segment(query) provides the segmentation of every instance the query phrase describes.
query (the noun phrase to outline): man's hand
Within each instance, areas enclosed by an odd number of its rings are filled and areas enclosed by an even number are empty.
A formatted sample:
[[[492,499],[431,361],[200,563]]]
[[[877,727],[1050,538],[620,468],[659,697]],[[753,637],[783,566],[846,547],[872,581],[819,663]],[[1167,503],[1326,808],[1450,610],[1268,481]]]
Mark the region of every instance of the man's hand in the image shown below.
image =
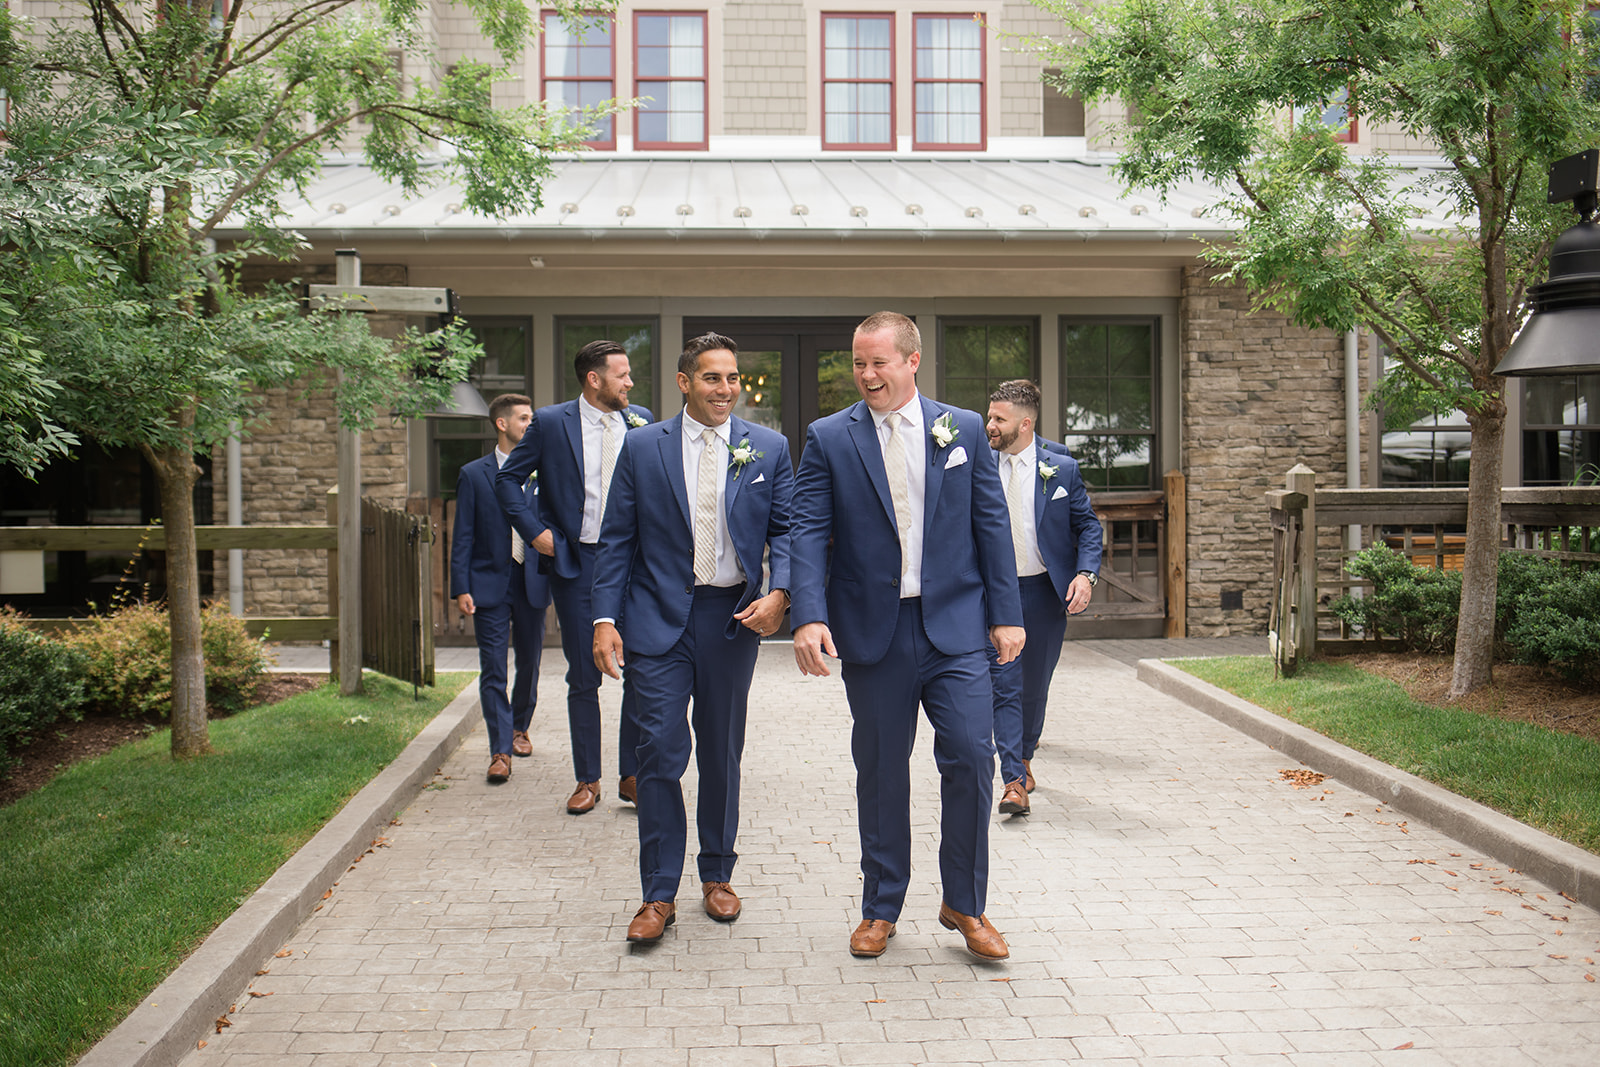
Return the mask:
[[[592,653],[594,662],[601,671],[615,679],[621,679],[621,668],[625,665],[623,642],[614,624],[607,622],[597,622],[594,628],[593,649]]]
[[[803,674],[827,677],[831,674],[824,657],[838,658],[829,627],[822,622],[812,622],[802,626],[794,632],[794,649],[796,662]]]
[[[1021,626],[997,625],[990,628],[990,639],[998,654],[998,663],[1002,665],[1008,663],[1017,658],[1025,645],[1025,630]]]
[[[550,529],[546,528],[529,543],[540,555],[554,556],[554,538]]]
[[[1091,599],[1093,589],[1086,575],[1078,574],[1069,585],[1066,607],[1067,614],[1072,615],[1078,614],[1085,610]]]
[[[471,593],[465,593],[458,596],[456,600],[459,612],[464,615],[473,615],[475,612],[475,604]]]
[[[788,601],[786,592],[779,590],[770,593],[754,601],[742,611],[735,614],[734,618],[760,636],[766,636],[775,632],[780,624]]]

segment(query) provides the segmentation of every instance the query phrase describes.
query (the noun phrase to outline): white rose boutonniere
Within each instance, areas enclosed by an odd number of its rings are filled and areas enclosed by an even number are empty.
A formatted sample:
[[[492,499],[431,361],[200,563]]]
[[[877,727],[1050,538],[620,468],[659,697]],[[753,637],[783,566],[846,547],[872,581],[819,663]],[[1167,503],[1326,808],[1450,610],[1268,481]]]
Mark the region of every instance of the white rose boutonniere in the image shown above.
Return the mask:
[[[942,448],[951,444],[959,435],[959,431],[954,425],[952,413],[946,412],[933,422],[930,428],[930,433],[938,447]]]
[[[1043,483],[1047,485],[1050,480],[1057,475],[1060,466],[1042,462],[1038,462],[1038,473]]]
[[[638,428],[647,425],[647,420],[638,414],[628,410],[624,415],[625,420],[630,428]]]
[[[765,452],[755,452],[749,439],[745,438],[736,445],[728,446],[730,457],[730,466],[734,471],[734,479],[738,479],[743,467],[757,458],[764,457]]]

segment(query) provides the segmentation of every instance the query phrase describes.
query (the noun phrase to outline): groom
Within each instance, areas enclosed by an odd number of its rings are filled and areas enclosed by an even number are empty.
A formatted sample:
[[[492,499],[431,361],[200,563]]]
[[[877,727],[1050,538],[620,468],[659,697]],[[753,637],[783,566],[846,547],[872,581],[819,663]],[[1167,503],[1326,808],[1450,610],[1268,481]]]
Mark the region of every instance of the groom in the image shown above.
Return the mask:
[[[1006,504],[979,415],[921,397],[914,378],[920,363],[920,334],[910,318],[880,311],[857,326],[853,342],[854,379],[863,401],[811,424],[795,484],[791,579],[795,658],[803,674],[828,675],[825,657],[839,658],[851,712],[863,878],[862,921],[849,940],[852,955],[872,958],[885,952],[908,891],[910,870],[909,764],[920,701],[935,731],[934,755],[941,774],[940,923],[963,934],[969,953],[988,961],[1008,958],[1006,941],[986,918],[989,808],[993,789],[992,693],[986,649],[991,640],[1002,664],[1015,658],[1025,643]]]

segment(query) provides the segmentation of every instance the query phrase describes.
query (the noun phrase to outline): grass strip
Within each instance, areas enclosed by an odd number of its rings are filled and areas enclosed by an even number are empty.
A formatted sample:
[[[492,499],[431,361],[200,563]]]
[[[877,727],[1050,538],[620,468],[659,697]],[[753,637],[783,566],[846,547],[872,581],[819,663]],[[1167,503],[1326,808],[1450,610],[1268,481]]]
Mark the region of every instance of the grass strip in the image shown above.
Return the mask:
[[[226,918],[398,754],[474,675],[444,674],[414,702],[411,686],[368,672],[364,696],[341,698],[331,685],[209,724],[212,756],[178,763],[170,759],[170,732],[165,730],[69,768],[44,787],[0,812],[0,1066],[33,1067],[71,1063],[116,1025]]]
[[[1275,679],[1269,657],[1229,657],[1217,659],[1172,660],[1171,665],[1358,751],[1441,786],[1586,850],[1600,853],[1600,744],[1541,726],[1416,702],[1396,683],[1341,663],[1321,661],[1303,664],[1294,677]]]

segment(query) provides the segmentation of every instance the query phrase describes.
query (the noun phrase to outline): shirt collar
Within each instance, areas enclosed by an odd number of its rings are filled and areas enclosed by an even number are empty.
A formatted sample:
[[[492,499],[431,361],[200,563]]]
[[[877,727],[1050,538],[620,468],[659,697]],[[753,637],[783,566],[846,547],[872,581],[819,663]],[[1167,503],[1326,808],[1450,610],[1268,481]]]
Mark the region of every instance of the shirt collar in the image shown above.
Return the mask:
[[[683,414],[683,432],[685,436],[696,440],[700,439],[705,429],[710,428],[725,442],[731,440],[731,417],[716,427],[707,427],[689,415],[685,407]]]
[[[580,394],[579,399],[579,411],[584,419],[593,424],[603,424],[611,416],[621,413],[605,411],[595,406]]]
[[[895,409],[901,416],[903,421],[914,428],[919,428],[922,423],[922,409],[920,403],[920,392],[914,391],[911,398],[902,407]],[[876,428],[881,430],[890,412],[870,411]]]
[[[510,459],[509,454],[501,451],[497,445],[494,450],[494,454],[496,458],[497,467],[503,467],[505,463]]]

